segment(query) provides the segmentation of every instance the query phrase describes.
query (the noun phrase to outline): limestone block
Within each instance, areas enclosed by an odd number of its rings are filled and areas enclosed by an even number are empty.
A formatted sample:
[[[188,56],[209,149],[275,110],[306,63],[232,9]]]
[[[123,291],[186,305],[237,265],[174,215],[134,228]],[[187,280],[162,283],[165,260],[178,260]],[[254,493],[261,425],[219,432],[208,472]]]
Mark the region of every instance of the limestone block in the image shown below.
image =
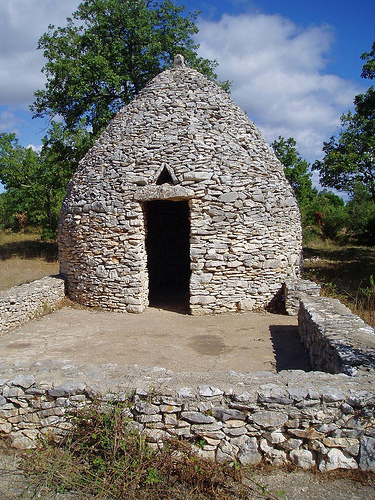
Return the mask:
[[[224,431],[226,435],[233,437],[238,437],[238,436],[247,434],[247,430],[246,426],[242,426],[240,427],[226,427],[222,430]]]
[[[375,437],[364,436],[361,440],[360,445],[359,468],[363,470],[369,470],[375,472]]]
[[[246,413],[241,411],[217,407],[212,409],[212,415],[216,418],[224,422],[228,420],[246,420]]]
[[[282,432],[278,431],[275,431],[271,432],[267,432],[262,434],[262,436],[266,438],[268,442],[272,443],[273,444],[278,444],[282,443],[287,440],[286,439],[285,435]]]
[[[302,446],[303,440],[301,439],[293,438],[289,438],[282,442],[280,445],[284,450],[289,451],[300,448],[301,444]]]
[[[212,386],[206,385],[199,387],[199,395],[205,397],[210,397],[221,396],[225,393],[220,389]]]
[[[0,422],[0,435],[3,434],[9,434],[12,430],[13,427],[11,423],[5,422]]]
[[[293,464],[297,465],[297,466],[307,470],[315,466],[316,464],[316,455],[313,451],[302,449],[295,449],[290,451],[289,455],[291,460]]]
[[[24,389],[28,389],[35,383],[35,379],[34,375],[17,375],[11,382],[12,385],[21,387]]]
[[[245,299],[241,299],[238,303],[238,309],[241,311],[252,311],[254,308],[255,304],[255,300],[250,298],[243,298]]]
[[[11,432],[9,435],[11,446],[16,449],[24,450],[28,449],[32,449],[36,447],[36,441],[32,438],[25,435],[23,431],[19,431],[17,432]]]
[[[265,456],[265,460],[271,464],[276,467],[279,467],[285,465],[288,461],[286,452],[282,450],[272,448]]]
[[[179,398],[185,399],[186,398],[194,398],[194,395],[191,388],[185,387],[181,388],[180,388],[177,393]]]
[[[214,417],[198,412],[191,412],[183,411],[185,412],[181,412],[181,418],[186,421],[193,424],[210,424],[216,421]]]
[[[83,382],[69,381],[59,386],[50,388],[48,391],[49,396],[54,398],[63,397],[67,397],[78,394],[82,394],[86,388],[86,384]]]
[[[357,456],[359,452],[359,443],[358,439],[338,437],[327,437],[322,440],[324,445],[331,448],[337,447],[338,448],[343,448],[348,453],[353,456]]]
[[[319,466],[319,471],[324,472],[340,468],[345,469],[357,469],[358,465],[354,458],[345,452],[341,450],[336,448],[331,448],[328,452],[326,456],[320,461]]]
[[[263,410],[265,411],[260,411],[253,414],[250,416],[249,414],[249,420],[254,423],[263,428],[270,429],[278,429],[282,427],[288,420],[288,416],[282,413],[278,412]]]
[[[238,450],[238,447],[232,445],[228,442],[226,441],[222,441],[218,447],[216,453],[216,459],[217,463],[230,462],[236,459],[237,454]]]
[[[135,405],[135,409],[138,413],[148,415],[154,415],[159,414],[160,410],[159,406],[154,405],[144,401],[140,401]]]
[[[234,202],[238,197],[238,193],[236,192],[227,192],[229,193],[225,193],[219,196],[219,201],[230,203],[230,202]]]
[[[262,456],[259,450],[257,440],[255,437],[249,437],[246,441],[240,448],[237,457],[239,461],[242,465],[247,465],[251,464],[253,465],[258,464],[262,461]]]

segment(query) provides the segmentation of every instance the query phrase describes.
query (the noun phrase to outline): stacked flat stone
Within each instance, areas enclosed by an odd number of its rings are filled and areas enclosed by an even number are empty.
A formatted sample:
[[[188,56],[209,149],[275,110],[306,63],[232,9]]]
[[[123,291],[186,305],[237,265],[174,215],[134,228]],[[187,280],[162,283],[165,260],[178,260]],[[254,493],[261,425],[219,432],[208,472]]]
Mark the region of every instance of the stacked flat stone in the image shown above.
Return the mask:
[[[59,227],[59,248],[61,271],[66,278],[69,297],[86,305],[121,311],[142,312],[148,304],[148,274],[145,242],[146,232],[143,208],[144,201],[161,200],[188,200],[190,209],[190,309],[192,314],[203,314],[262,308],[268,305],[280,290],[286,278],[300,276],[301,226],[299,210],[292,190],[285,177],[282,166],[256,127],[226,93],[195,70],[187,68],[181,61],[173,69],[162,72],[143,89],[135,100],[119,112],[81,162],[70,184],[62,209]],[[163,171],[168,173],[174,183],[161,185],[155,184]]]
[[[318,284],[309,280],[299,279],[292,279],[287,280],[284,284],[283,288],[284,292],[285,309],[288,315],[298,315],[300,305],[300,301],[301,297],[306,295],[314,297],[320,297],[320,292],[321,286]]]
[[[0,445],[22,449],[36,447],[38,438],[45,436],[58,439],[70,430],[75,410],[99,401],[106,407],[117,401],[127,402],[128,430],[142,432],[150,446],[158,450],[168,438],[184,439],[190,442],[195,452],[204,458],[224,462],[238,461],[242,464],[256,464],[264,462],[277,466],[292,463],[305,469],[316,467],[321,471],[343,468],[375,471],[374,375],[351,377],[345,375],[337,376],[318,372],[286,371],[275,375],[265,372],[250,374],[230,372],[210,377],[205,374],[178,375],[160,368],[146,370],[118,367],[111,365],[96,367],[61,364],[53,366],[33,366],[31,375],[25,365],[11,368],[3,366],[0,381]],[[124,391],[135,395],[129,398]],[[202,444],[200,448],[193,444],[198,442]]]
[[[299,334],[304,345],[309,354],[311,366],[315,369],[335,373],[344,373],[348,375],[355,375],[360,371],[370,371],[375,372],[375,338],[374,329],[368,325],[359,317],[353,314],[346,306],[336,299],[325,297],[316,297],[301,293],[300,300],[300,306],[298,316]]]
[[[0,333],[19,326],[31,320],[51,312],[59,308],[65,296],[65,289],[64,280],[60,277],[47,276],[39,280],[36,280],[30,283],[16,286],[4,291],[0,291]]]

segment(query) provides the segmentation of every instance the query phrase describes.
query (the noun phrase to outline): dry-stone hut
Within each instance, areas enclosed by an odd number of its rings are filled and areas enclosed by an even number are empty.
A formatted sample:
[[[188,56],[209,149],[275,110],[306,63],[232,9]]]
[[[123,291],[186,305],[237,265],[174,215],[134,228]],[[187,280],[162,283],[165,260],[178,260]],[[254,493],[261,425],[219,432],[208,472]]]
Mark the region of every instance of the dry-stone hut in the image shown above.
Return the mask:
[[[256,127],[224,91],[195,70],[186,67],[181,56],[177,56],[173,69],[162,72],[141,91],[135,100],[118,113],[83,159],[70,183],[62,209],[59,226],[59,249],[61,272],[66,279],[67,293],[72,299],[89,306],[140,313],[148,304],[159,301],[185,301],[192,314],[204,314],[264,308],[277,296],[284,280],[299,275],[301,248],[301,227],[299,210],[291,188],[284,175],[282,166]]]

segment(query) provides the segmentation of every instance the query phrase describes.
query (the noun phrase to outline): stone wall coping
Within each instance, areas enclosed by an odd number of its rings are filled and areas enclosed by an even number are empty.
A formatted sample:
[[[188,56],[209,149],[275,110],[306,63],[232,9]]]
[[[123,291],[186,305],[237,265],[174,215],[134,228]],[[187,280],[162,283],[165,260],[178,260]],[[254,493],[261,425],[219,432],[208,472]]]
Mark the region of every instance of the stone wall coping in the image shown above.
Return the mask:
[[[13,287],[4,291],[0,291],[0,333],[21,325],[31,320],[49,313],[58,308],[65,297],[65,283],[62,276],[57,275],[55,276],[47,276],[39,280]]]
[[[159,200],[169,200],[171,201],[188,200],[194,197],[194,192],[190,189],[185,188],[181,186],[174,186],[166,184],[161,185],[151,185],[137,188],[134,194],[134,200],[141,202]]]
[[[299,324],[299,332],[302,340],[310,355],[310,361],[313,367],[334,373],[343,372],[354,376],[359,370],[375,372],[375,333],[373,328],[365,323],[361,318],[354,314],[343,304],[339,300],[327,297],[313,297],[303,293],[300,295]]]

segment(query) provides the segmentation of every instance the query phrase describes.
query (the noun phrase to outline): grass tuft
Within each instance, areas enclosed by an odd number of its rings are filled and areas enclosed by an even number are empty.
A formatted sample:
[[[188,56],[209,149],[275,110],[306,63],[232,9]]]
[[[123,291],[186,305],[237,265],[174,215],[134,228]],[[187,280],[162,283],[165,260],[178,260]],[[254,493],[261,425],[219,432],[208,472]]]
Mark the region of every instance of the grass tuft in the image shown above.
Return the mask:
[[[0,291],[15,286],[35,280],[40,279],[47,275],[54,275],[58,274],[59,270],[56,242],[42,241],[39,233],[27,233],[25,232],[15,233],[8,231],[0,231]]]
[[[199,458],[195,456],[189,444],[175,439],[165,441],[163,447],[155,451],[146,444],[144,437],[132,429],[128,416],[128,407],[126,403],[117,403],[102,405],[95,403],[78,411],[73,419],[72,429],[64,439],[57,445],[53,439],[46,440],[40,447],[25,458],[23,468],[33,479],[33,485],[38,494],[44,491],[73,492],[77,498],[91,498],[139,500],[152,498],[153,500],[166,499],[212,500],[227,499],[254,499],[254,493],[260,491],[262,498],[277,498],[260,485],[247,479],[250,486],[243,484],[245,468],[221,464]]]
[[[304,247],[304,277],[322,285],[322,295],[330,296],[338,299],[350,308],[354,314],[358,315],[367,323],[375,328],[375,286],[374,282],[375,270],[375,248],[349,245],[341,246],[329,240],[312,242]]]

